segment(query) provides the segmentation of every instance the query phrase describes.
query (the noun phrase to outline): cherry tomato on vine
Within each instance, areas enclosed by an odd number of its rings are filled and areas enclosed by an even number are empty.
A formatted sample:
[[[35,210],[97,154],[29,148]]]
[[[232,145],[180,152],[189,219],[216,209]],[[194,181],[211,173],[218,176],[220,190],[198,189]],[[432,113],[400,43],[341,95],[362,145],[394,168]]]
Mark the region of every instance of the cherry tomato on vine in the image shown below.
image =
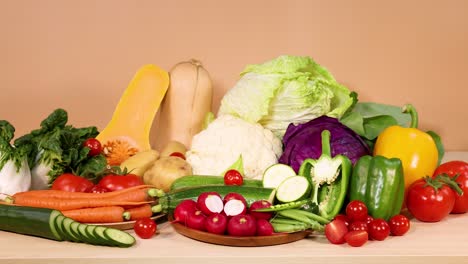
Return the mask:
[[[374,219],[368,226],[368,232],[371,239],[381,241],[385,239],[389,236],[390,232],[390,228],[387,222],[383,219]]]
[[[157,224],[152,219],[148,218],[137,219],[134,226],[134,230],[135,232],[140,238],[147,239],[151,238],[156,232],[157,228]]]
[[[241,186],[243,183],[243,178],[240,172],[236,170],[232,169],[227,171],[224,176],[224,181],[225,185],[236,185]]]
[[[183,159],[186,160],[186,158],[184,154],[179,152],[174,152],[169,155],[171,156],[178,157]]]
[[[100,154],[102,150],[102,146],[99,140],[98,140],[94,138],[90,138],[86,140],[85,140],[83,144],[83,146],[88,147],[90,150],[88,154],[88,156],[95,156]]]
[[[350,222],[347,216],[343,214],[340,214],[336,215],[334,219],[339,219],[345,222],[346,226],[349,227]]]
[[[468,212],[468,163],[464,161],[453,160],[455,161],[451,161],[441,164],[435,171],[432,177],[442,174],[446,174],[453,179],[456,175],[456,181],[460,187],[463,191],[462,195],[456,193],[456,197],[454,206],[451,213],[463,213]]]
[[[410,227],[410,222],[408,218],[403,215],[396,215],[391,218],[388,222],[390,229],[391,234],[395,236],[401,236],[408,232],[408,231]]]
[[[350,221],[350,223],[354,222],[355,221],[366,221],[368,213],[368,210],[366,205],[362,202],[358,200],[356,200],[349,202],[349,203],[346,207],[346,215]]]

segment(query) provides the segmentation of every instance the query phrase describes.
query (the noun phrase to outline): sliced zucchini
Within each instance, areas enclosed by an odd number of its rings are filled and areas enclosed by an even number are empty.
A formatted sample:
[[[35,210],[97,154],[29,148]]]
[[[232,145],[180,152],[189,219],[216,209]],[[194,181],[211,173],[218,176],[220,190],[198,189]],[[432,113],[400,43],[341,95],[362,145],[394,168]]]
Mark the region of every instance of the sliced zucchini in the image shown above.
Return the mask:
[[[309,196],[311,189],[311,185],[307,178],[300,176],[294,176],[286,179],[279,185],[277,189],[276,196],[277,200],[283,203],[287,203],[301,200]]]
[[[290,177],[296,176],[296,174],[294,170],[289,166],[285,164],[274,164],[266,169],[263,175],[263,187],[268,188],[278,188],[279,185],[286,179]]]

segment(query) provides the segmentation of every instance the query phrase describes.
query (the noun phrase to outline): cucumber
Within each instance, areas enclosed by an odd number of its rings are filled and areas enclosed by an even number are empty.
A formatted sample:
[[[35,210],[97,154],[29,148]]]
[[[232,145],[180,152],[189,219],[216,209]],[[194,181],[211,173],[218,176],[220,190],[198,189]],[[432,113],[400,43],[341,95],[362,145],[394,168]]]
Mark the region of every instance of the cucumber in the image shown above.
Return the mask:
[[[311,185],[308,179],[302,176],[294,176],[286,179],[279,185],[277,189],[276,196],[277,200],[283,203],[287,203],[301,200],[309,196],[311,189]]]
[[[210,185],[224,185],[224,177],[220,176],[196,175],[191,175],[189,176],[185,176],[177,179],[171,184],[170,190],[175,190],[190,187]],[[255,187],[263,187],[262,181],[253,179],[244,178],[242,186]]]
[[[207,186],[199,186],[180,189],[172,191],[163,196],[159,198],[159,203],[162,207],[164,212],[169,212],[175,209],[176,206],[182,201],[187,199],[191,199],[196,201],[198,197],[201,193],[208,192],[218,192],[222,197],[229,193],[238,193],[242,195],[246,200],[249,205],[255,201],[260,200],[266,200],[273,204],[275,196],[275,189],[270,188],[256,187],[237,186],[217,185],[209,185]]]
[[[62,222],[62,226],[63,230],[68,236],[72,242],[81,242],[81,238],[75,234],[71,228],[72,223],[76,222],[70,218],[65,217]]]
[[[6,205],[0,204],[0,230],[41,237],[60,241],[62,238],[55,225],[55,218],[62,214],[59,211],[41,208],[36,208],[30,207]]]
[[[19,234],[30,235],[59,241],[66,240],[64,241],[82,242],[97,245],[102,245],[124,247],[131,247],[135,242],[135,238],[131,235],[123,231],[112,228],[83,224],[77,222],[64,216],[60,211],[43,208],[35,208],[31,207],[6,205],[0,204],[0,230],[5,231],[14,232]]]
[[[296,176],[296,172],[289,166],[284,164],[274,164],[266,169],[263,175],[263,187],[268,188],[278,188],[279,185],[286,179],[290,177]]]
[[[119,247],[129,247],[135,244],[136,241],[134,237],[127,233],[116,229],[110,228],[106,228],[104,231],[104,235],[110,242]]]

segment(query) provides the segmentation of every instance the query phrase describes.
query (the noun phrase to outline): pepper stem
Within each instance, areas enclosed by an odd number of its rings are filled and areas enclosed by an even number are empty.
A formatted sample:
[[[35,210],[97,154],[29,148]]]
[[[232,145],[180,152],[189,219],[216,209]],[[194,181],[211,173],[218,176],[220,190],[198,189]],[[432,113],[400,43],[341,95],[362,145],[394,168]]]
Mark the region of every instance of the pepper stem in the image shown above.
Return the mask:
[[[330,131],[328,130],[323,130],[321,134],[322,156],[323,155],[331,157],[330,139]]]
[[[407,104],[403,106],[402,111],[404,113],[409,113],[411,118],[410,128],[417,128],[418,126],[418,114],[416,110],[413,105],[409,104]]]

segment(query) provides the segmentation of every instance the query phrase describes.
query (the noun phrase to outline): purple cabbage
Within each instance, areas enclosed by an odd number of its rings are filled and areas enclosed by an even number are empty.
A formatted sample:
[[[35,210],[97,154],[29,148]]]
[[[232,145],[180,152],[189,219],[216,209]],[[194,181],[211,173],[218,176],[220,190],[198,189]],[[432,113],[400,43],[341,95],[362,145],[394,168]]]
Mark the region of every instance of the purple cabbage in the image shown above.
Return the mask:
[[[321,140],[321,132],[324,130],[330,130],[330,145],[332,157],[339,154],[347,156],[351,160],[353,164],[361,157],[365,155],[370,155],[370,151],[368,146],[361,137],[352,130],[338,121],[338,119],[325,116],[321,116],[306,123],[295,125],[290,123],[283,138],[283,143],[284,151],[279,160],[280,163],[290,165],[297,173],[304,160],[308,158],[317,159],[321,156],[322,151]]]

